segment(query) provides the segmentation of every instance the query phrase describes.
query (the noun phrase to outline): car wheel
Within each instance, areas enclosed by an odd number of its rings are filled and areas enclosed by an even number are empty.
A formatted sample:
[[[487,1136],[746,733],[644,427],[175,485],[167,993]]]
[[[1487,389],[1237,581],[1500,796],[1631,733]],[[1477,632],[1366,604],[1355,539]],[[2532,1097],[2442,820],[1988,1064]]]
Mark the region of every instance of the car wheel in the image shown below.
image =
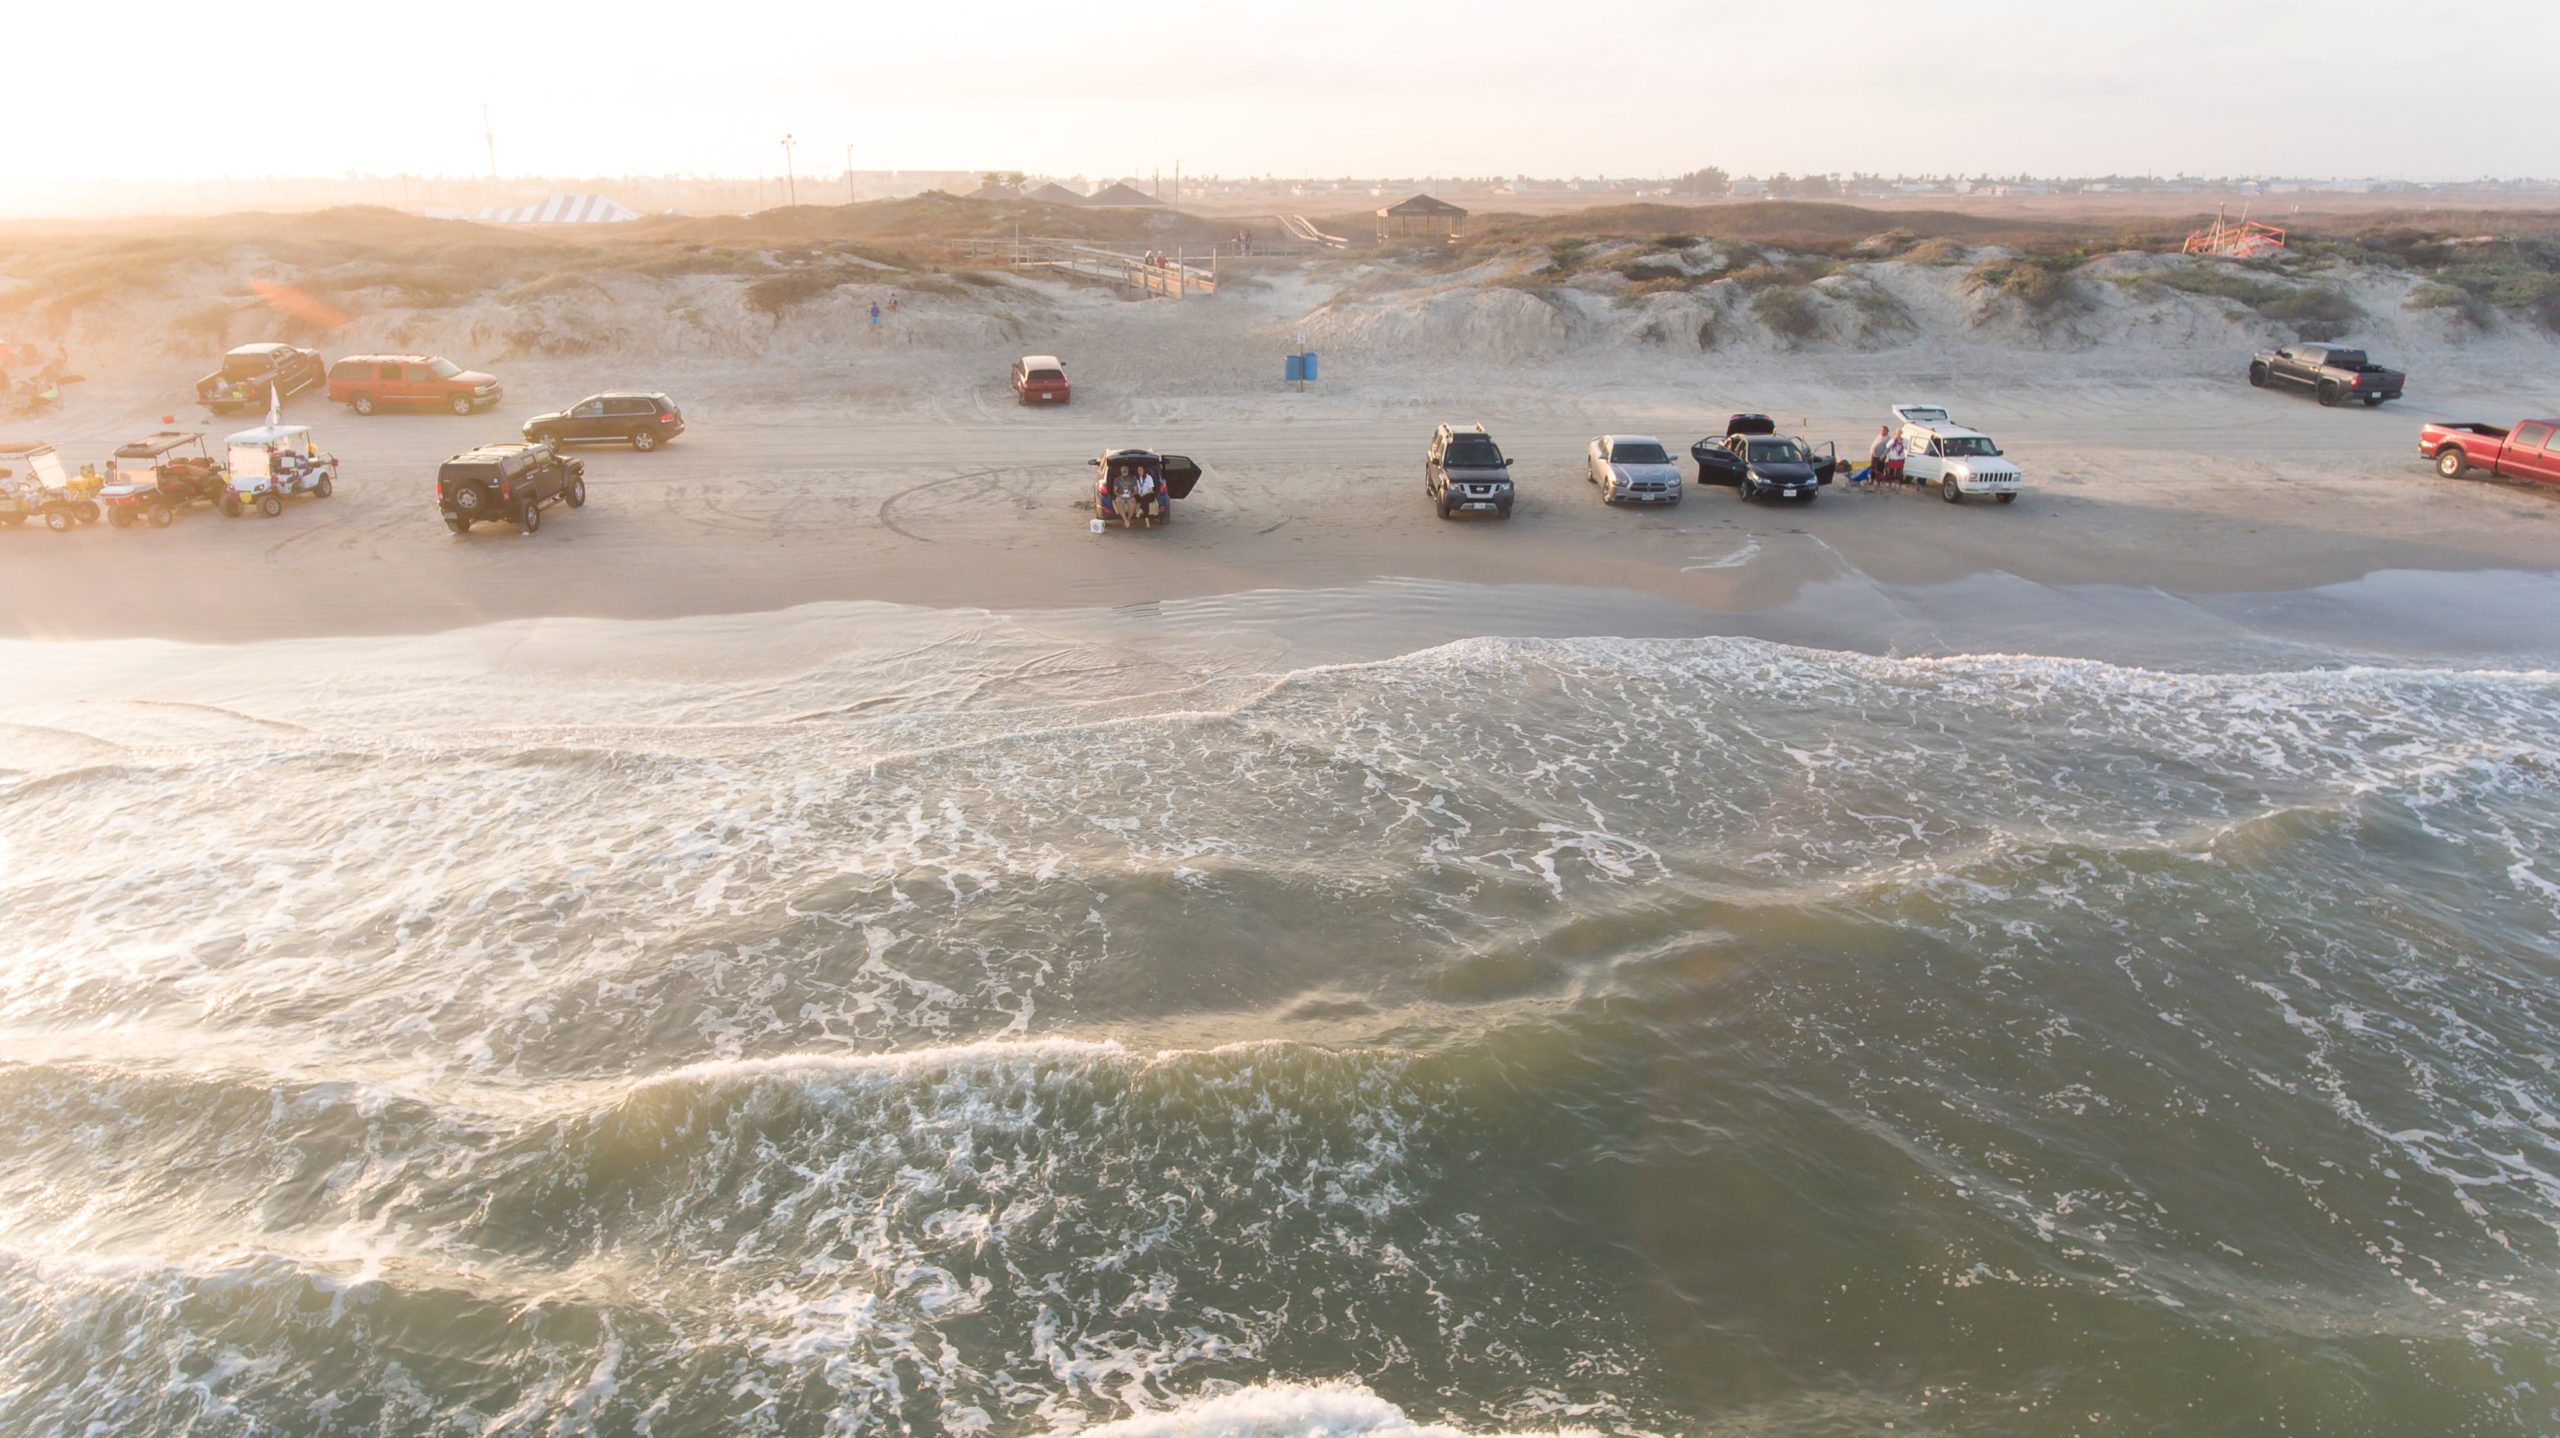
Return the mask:
[[[588,498],[584,479],[580,477],[572,482],[566,492],[566,503],[573,509],[582,508]]]
[[[174,511],[171,506],[164,504],[153,504],[146,512],[146,518],[152,528],[167,528],[174,522]]]
[[[2377,407],[2384,402],[2385,396],[2376,394],[2362,396],[2363,403],[2367,408]]]
[[[630,436],[631,447],[638,452],[648,452],[657,447],[657,439],[652,431],[645,429],[637,429]]]
[[[349,402],[351,409],[359,416],[370,416],[375,413],[376,403],[371,394],[359,393],[352,396]]]
[[[281,499],[278,495],[271,493],[259,497],[259,509],[263,517],[270,518],[279,517],[283,511]]]
[[[459,514],[447,513],[442,516],[443,521],[450,532],[458,535],[467,534],[472,526],[472,520]]]
[[[1956,504],[1961,502],[1962,494],[1957,482],[1952,476],[1942,476],[1939,487],[1942,499],[1947,503]]]
[[[538,503],[529,498],[523,502],[518,515],[518,522],[522,533],[528,536],[535,534],[541,526],[541,512]]]
[[[57,533],[69,533],[74,526],[72,518],[67,511],[58,508],[45,510],[44,519],[47,528]]]
[[[1443,520],[1449,520],[1454,513],[1448,498],[1445,494],[1436,499],[1434,505],[1437,516]]]
[[[222,514],[228,518],[239,518],[243,512],[243,505],[236,494],[226,493],[220,500],[218,506]]]
[[[2264,365],[2252,363],[2248,372],[2248,382],[2254,387],[2264,388],[2268,381],[2268,372]]]
[[[473,413],[474,404],[470,396],[462,394],[457,394],[450,397],[449,406],[452,412],[458,416],[468,416]]]
[[[2005,492],[1996,496],[1996,501],[2001,504],[2013,503],[2017,497],[2016,492]]]
[[[1747,477],[1737,483],[1735,491],[1739,500],[1748,502],[1756,498],[1756,487],[1753,481]]]
[[[1513,505],[1509,502],[1505,502],[1498,507],[1496,514],[1498,519],[1506,521],[1512,517]]]
[[[552,446],[556,449],[559,443],[559,438],[556,432],[547,428],[532,430],[527,437],[530,443]]]
[[[2464,474],[2468,466],[2467,454],[2457,446],[2447,446],[2438,452],[2435,466],[2439,474],[2447,478],[2459,478]]]
[[[135,522],[135,517],[130,510],[119,507],[109,511],[107,517],[112,528],[121,529],[130,527]]]
[[[2340,391],[2334,383],[2323,383],[2318,390],[2318,402],[2325,407],[2333,407],[2340,402]]]
[[[314,497],[324,499],[330,497],[333,493],[334,487],[332,477],[324,473],[316,481],[312,490]]]

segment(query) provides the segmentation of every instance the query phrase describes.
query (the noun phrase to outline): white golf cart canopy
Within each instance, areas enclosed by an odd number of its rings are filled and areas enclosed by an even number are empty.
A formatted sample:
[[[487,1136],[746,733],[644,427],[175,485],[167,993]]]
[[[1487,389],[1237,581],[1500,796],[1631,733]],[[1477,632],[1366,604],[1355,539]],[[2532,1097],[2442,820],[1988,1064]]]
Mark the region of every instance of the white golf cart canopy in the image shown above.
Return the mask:
[[[260,427],[230,434],[225,441],[235,487],[270,477],[271,456],[280,449],[314,453],[310,427],[302,425],[279,425]]]
[[[0,469],[8,469],[31,477],[45,489],[58,489],[65,487],[68,481],[59,452],[49,443],[0,444]]]
[[[311,446],[311,428],[304,425],[260,426],[226,436],[226,444],[233,447],[248,446],[269,447],[284,444],[308,450]]]

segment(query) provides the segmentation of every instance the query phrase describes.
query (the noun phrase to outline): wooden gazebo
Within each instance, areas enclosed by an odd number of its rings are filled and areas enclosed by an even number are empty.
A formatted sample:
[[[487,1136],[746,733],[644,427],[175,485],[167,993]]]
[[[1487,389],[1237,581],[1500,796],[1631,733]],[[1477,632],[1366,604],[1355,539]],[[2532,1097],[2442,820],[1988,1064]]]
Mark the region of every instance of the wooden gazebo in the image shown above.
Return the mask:
[[[1401,202],[1377,210],[1378,238],[1381,245],[1400,241],[1445,244],[1456,239],[1468,212],[1461,207],[1428,195],[1418,194]]]

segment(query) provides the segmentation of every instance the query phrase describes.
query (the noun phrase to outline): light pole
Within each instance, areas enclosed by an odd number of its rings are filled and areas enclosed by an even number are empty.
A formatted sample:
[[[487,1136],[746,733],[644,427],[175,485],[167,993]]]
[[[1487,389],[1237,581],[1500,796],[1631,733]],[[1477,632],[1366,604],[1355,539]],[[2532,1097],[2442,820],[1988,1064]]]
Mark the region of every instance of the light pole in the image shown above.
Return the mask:
[[[796,206],[796,177],[793,172],[792,159],[792,151],[795,141],[795,136],[787,134],[780,140],[786,156],[786,203]]]
[[[853,144],[849,143],[845,147],[845,170],[848,189],[848,205],[858,203],[852,161]]]

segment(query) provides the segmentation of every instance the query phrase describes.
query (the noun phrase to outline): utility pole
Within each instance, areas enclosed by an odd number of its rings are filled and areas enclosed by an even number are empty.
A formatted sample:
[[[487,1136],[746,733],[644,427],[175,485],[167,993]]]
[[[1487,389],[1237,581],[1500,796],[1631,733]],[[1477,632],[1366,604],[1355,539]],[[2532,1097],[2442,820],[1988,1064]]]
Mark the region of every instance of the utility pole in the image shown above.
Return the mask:
[[[858,203],[852,160],[853,145],[849,142],[845,147],[845,171],[848,189],[848,205]]]
[[[787,134],[780,140],[786,156],[786,204],[796,205],[796,177],[793,171],[792,160],[792,151],[795,141],[794,135]]]
[[[489,178],[494,186],[498,178],[494,144],[494,131],[490,116],[489,107],[485,102],[482,107],[484,120],[484,138],[486,142],[489,166]]]

